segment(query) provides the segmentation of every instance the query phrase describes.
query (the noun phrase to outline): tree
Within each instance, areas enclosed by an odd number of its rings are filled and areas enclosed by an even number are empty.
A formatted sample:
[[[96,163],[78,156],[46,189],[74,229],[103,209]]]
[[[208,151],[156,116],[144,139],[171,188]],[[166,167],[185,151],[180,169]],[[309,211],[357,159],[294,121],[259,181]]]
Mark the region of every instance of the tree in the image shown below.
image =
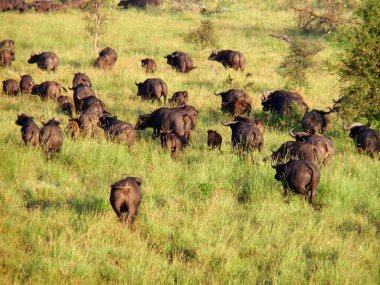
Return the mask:
[[[341,115],[348,120],[366,119],[371,122],[380,124],[380,1],[376,0],[366,0],[358,10],[356,14],[361,24],[352,25],[343,32],[341,34],[344,44],[343,52],[339,56],[339,64],[336,66],[340,80],[343,84],[343,88],[341,89],[340,108]]]
[[[112,3],[112,0],[91,0],[86,4],[85,9],[87,12],[85,16],[86,25],[86,29],[91,37],[92,38],[94,51],[97,55],[99,51],[99,40],[101,35],[103,34],[105,25],[113,18],[110,12],[110,7]]]
[[[357,0],[290,0],[290,5],[295,13],[295,19],[298,27],[307,32],[313,31],[320,32],[326,32],[333,31],[339,26],[350,22],[351,11],[356,5]]]

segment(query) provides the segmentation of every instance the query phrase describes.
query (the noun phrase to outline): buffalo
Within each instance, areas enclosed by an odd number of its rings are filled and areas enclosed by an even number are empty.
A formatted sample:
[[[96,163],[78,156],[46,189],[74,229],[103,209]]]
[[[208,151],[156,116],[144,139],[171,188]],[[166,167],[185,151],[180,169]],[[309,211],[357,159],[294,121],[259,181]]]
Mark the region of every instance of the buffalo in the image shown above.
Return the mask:
[[[76,88],[75,87],[81,84],[83,84],[87,86],[91,87],[91,81],[89,77],[86,74],[82,73],[75,73],[74,76],[72,83],[72,88]]]
[[[18,117],[15,123],[20,126],[21,126],[21,132],[22,138],[25,144],[26,145],[30,145],[35,146],[39,145],[39,142],[40,130],[36,123],[32,120],[35,119],[26,115],[22,113],[22,114],[18,115]]]
[[[4,81],[3,82],[3,92],[8,95],[12,96],[16,96],[19,92],[20,91],[19,88],[17,81],[13,79],[9,79]]]
[[[167,59],[167,64],[169,64],[173,68],[179,72],[183,73],[187,73],[196,68],[197,67],[193,67],[193,62],[191,58],[188,54],[181,52],[176,51],[171,54],[163,57]]]
[[[245,67],[245,59],[244,55],[240,52],[239,51],[227,50],[222,50],[218,52],[215,49],[209,57],[208,60],[212,61],[216,61],[220,63],[225,67],[232,68],[235,70],[239,70],[244,71]]]
[[[348,127],[344,127],[344,131],[350,131],[349,136],[353,139],[356,144],[357,148],[360,153],[364,153],[369,154],[372,158],[375,154],[380,152],[380,132],[370,128],[370,124],[364,125],[359,123],[355,123]]]
[[[96,67],[103,69],[107,69],[107,68],[111,69],[114,65],[117,60],[118,57],[116,51],[113,49],[109,47],[108,47],[99,52],[99,56],[96,61],[95,64]]]
[[[59,110],[65,113],[67,113],[72,119],[73,113],[73,104],[70,98],[66,96],[62,96],[62,95],[57,98],[57,102],[59,106]]]
[[[99,125],[99,117],[89,112],[85,112],[80,115],[78,122],[80,129],[85,137],[91,137],[100,138],[104,137],[104,131]]]
[[[191,132],[195,127],[197,118],[198,116],[198,112],[195,107],[189,105],[185,105],[180,107],[172,108],[173,111],[178,112],[183,115],[183,116],[185,123],[185,136],[186,140],[190,140]]]
[[[11,56],[11,60],[14,61],[15,61],[15,45],[13,40],[7,39],[9,40],[5,40],[1,42],[0,43],[0,50],[6,50],[10,52]]]
[[[240,152],[247,152],[252,151],[258,149],[260,152],[264,143],[264,139],[263,135],[257,127],[248,123],[238,121],[234,121],[223,125],[228,126],[232,129],[231,141],[234,149],[236,149]]]
[[[41,70],[54,71],[54,72],[58,70],[59,61],[58,57],[55,53],[51,52],[42,52],[44,53],[36,54],[32,54],[29,60],[28,61],[29,64],[33,64],[36,63],[37,65]]]
[[[87,83],[81,83],[79,84],[74,86],[73,88],[69,88],[69,89],[74,91],[73,95],[73,99],[75,107],[77,113],[80,113],[82,109],[83,102],[83,98],[84,99],[91,96],[95,96],[95,92],[92,87],[88,86]]]
[[[157,67],[156,62],[154,59],[148,58],[144,58],[146,59],[142,59],[141,62],[142,67],[145,68],[146,73],[153,73],[155,72]]]
[[[299,94],[282,90],[278,91],[271,92],[267,91],[263,93],[261,100],[262,100],[263,111],[270,111],[279,113],[285,116],[291,115],[295,111],[299,110],[303,112],[303,113],[309,108],[304,100]]]
[[[128,224],[132,224],[138,212],[138,209],[141,202],[142,198],[140,187],[142,183],[142,180],[136,177],[128,177],[111,185],[110,202],[112,207],[116,214],[118,218],[121,222],[127,222]],[[126,212],[128,214],[126,217]]]
[[[82,114],[86,112],[98,117],[101,117],[102,115],[105,111],[105,104],[99,99],[94,96],[89,96],[91,97],[87,97],[82,100],[81,110]]]
[[[181,149],[181,141],[175,134],[170,131],[165,131],[165,130],[160,132],[160,139],[162,148],[167,149],[170,151],[170,154],[172,158],[175,158],[177,156]]]
[[[177,106],[181,106],[186,105],[186,104],[188,100],[188,92],[186,91],[178,91],[173,94],[172,98],[169,99],[169,104],[172,105]]]
[[[13,57],[11,52],[7,50],[1,50],[0,53],[0,66],[3,68],[10,67],[12,63]]]
[[[147,6],[148,5],[158,5],[162,4],[163,0],[123,0],[118,3],[119,8],[120,7],[128,8],[131,7],[136,7],[143,8]]]
[[[50,155],[54,153],[59,152],[63,143],[63,138],[62,131],[60,127],[60,122],[54,118],[43,124],[43,127],[40,132],[40,144],[44,147],[44,151],[48,154]]]
[[[335,109],[329,108],[329,111],[325,111],[319,110],[314,109],[305,113],[302,119],[302,127],[304,132],[311,134],[320,134],[324,133],[326,129],[327,123],[325,116],[326,115],[331,113],[335,111]]]
[[[145,82],[139,83],[134,82],[136,83],[134,84],[138,87],[137,96],[142,96],[142,99],[149,100],[157,100],[159,101],[162,95],[164,98],[164,104],[166,104],[166,100],[168,92],[168,87],[166,83],[161,79],[157,78],[149,78],[144,81]]]
[[[263,119],[258,119],[246,117],[247,116],[237,115],[239,116],[235,116],[233,120],[235,121],[239,121],[247,123],[255,126],[259,129],[262,134],[264,134],[265,130],[265,128],[263,122],[267,119],[261,118]]]
[[[241,90],[233,89],[224,92],[218,93],[217,94],[215,90],[214,92],[215,96],[221,96],[222,100],[221,107],[222,112],[225,113],[229,113],[233,115],[242,115],[246,113],[249,115],[251,111],[251,102],[252,102],[251,98],[245,91]]]
[[[116,140],[122,143],[125,143],[129,148],[133,147],[135,141],[136,135],[135,130],[132,125],[128,123],[118,119],[116,116],[112,116],[105,112],[100,118],[100,127],[102,127],[107,135],[111,138]]]
[[[42,83],[34,85],[32,88],[32,94],[35,95],[39,95],[42,100],[46,100],[49,98],[56,100],[57,98],[61,96],[62,90],[67,91],[60,83],[53,81],[46,81]]]
[[[66,129],[66,133],[70,139],[75,139],[79,136],[80,132],[79,119],[70,118]]]
[[[292,160],[283,165],[283,163],[272,166],[276,171],[275,179],[282,182],[285,195],[288,191],[290,189],[297,193],[305,196],[311,204],[314,197],[317,191],[320,179],[320,171],[314,164],[309,161],[305,160]]]
[[[182,145],[187,145],[187,132],[191,127],[191,120],[188,115],[175,110],[164,107],[160,108],[149,114],[140,114],[137,122],[135,128],[137,130],[143,130],[147,128],[153,128],[153,132],[152,137],[154,139],[160,135],[160,131],[168,130],[172,130],[174,134],[176,134],[181,141]]]
[[[32,94],[32,90],[35,85],[36,85],[33,79],[30,75],[22,75],[21,78],[19,85],[21,93],[30,95]]]
[[[54,2],[50,1],[34,1],[33,3],[32,1],[32,6],[35,8],[36,12],[42,12],[44,13],[52,11],[59,11],[67,8],[67,5],[63,4],[58,4]]]
[[[309,161],[314,164],[320,164],[322,159],[321,154],[316,146],[308,143],[300,142],[288,141],[280,146],[277,151],[272,151],[271,159],[272,161],[283,162],[286,158],[293,159],[301,160],[305,160]]]
[[[322,160],[323,164],[327,165],[329,163],[333,156],[335,151],[334,148],[333,142],[328,138],[322,135],[318,134],[313,134],[311,135],[307,133],[303,132],[299,132],[295,134],[294,135],[291,131],[290,135],[295,138],[297,142],[303,142],[314,145],[317,149],[319,157],[318,161]]]
[[[208,129],[207,134],[208,132],[207,145],[213,149],[214,149],[218,148],[219,150],[221,149],[222,141],[222,137],[217,131],[213,130],[209,130]]]

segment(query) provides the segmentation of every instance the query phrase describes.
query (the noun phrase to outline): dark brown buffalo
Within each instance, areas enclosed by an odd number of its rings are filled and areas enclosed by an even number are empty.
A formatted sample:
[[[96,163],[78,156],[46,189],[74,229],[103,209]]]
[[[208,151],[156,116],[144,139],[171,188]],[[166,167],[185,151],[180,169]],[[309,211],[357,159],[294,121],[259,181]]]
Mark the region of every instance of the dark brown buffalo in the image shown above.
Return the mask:
[[[194,128],[195,128],[198,115],[198,112],[194,106],[188,105],[179,107],[171,108],[172,111],[179,112],[183,116],[185,123],[185,136],[186,140],[190,140],[191,133]]]
[[[107,135],[111,138],[116,140],[121,143],[125,143],[129,148],[133,147],[135,141],[136,135],[135,130],[132,125],[119,119],[115,116],[111,116],[105,112],[100,118],[100,127],[102,127]]]
[[[234,117],[234,121],[239,121],[243,122],[256,126],[260,131],[263,135],[265,132],[265,127],[263,123],[266,119],[258,119],[246,117],[246,116],[239,115]]]
[[[127,222],[128,224],[132,224],[138,212],[138,209],[141,202],[142,198],[140,187],[142,183],[142,180],[136,177],[128,177],[115,183],[111,185],[110,202],[112,207],[116,214],[118,218],[121,222]],[[125,214],[128,213],[128,216]]]
[[[85,0],[62,0],[62,3],[66,5],[67,7],[74,8],[83,8],[85,4]]]
[[[232,132],[231,139],[232,144],[234,149],[236,149],[240,152],[247,152],[252,151],[258,149],[260,152],[263,146],[264,142],[263,135],[257,127],[248,123],[238,121],[234,121],[223,125],[230,127]]]
[[[19,116],[18,114],[18,118],[15,123],[20,126],[21,126],[21,132],[22,138],[25,144],[26,145],[30,145],[35,146],[39,145],[39,140],[40,130],[36,123],[32,120],[35,119],[24,114],[20,114]]]
[[[32,87],[32,94],[35,95],[39,95],[42,100],[46,100],[49,98],[56,100],[59,96],[60,97],[62,93],[62,88],[64,91],[68,91],[59,83],[54,81],[47,81],[40,84],[36,84],[36,85]]]
[[[241,90],[233,89],[227,90],[229,91],[219,93],[213,92],[217,96],[221,96],[222,100],[221,107],[222,112],[224,113],[228,113],[234,115],[242,115],[246,113],[249,115],[251,111],[251,105],[252,101],[251,98],[245,91]]]
[[[245,67],[245,59],[244,55],[240,52],[239,51],[227,50],[222,50],[218,52],[215,49],[209,57],[208,60],[212,61],[216,61],[220,63],[225,67],[232,68],[235,70],[239,70],[244,71]]]
[[[8,95],[12,96],[16,96],[19,92],[20,91],[19,88],[17,81],[13,79],[9,79],[4,81],[3,82],[3,92]]]
[[[63,138],[62,131],[60,127],[60,122],[55,119],[52,119],[47,122],[43,123],[43,127],[40,132],[40,144],[44,147],[44,151],[49,155],[60,151],[61,147],[63,143]]]
[[[5,40],[1,42],[0,43],[0,50],[6,50],[10,52],[11,53],[12,61],[15,61],[15,45],[13,40],[7,39],[9,40]]]
[[[59,4],[52,1],[34,1],[33,3],[32,1],[32,6],[35,8],[36,12],[40,12],[44,13],[54,11],[60,11],[66,9],[68,6],[65,4]]]
[[[60,96],[58,97],[57,102],[59,106],[59,110],[69,115],[71,119],[73,116],[73,109],[74,109],[72,101],[69,97],[60,95],[62,96]]]
[[[86,83],[80,83],[80,84],[75,86],[75,87],[69,89],[74,91],[73,95],[73,99],[75,107],[77,113],[80,113],[82,109],[83,102],[83,98],[84,99],[91,96],[96,96],[95,93],[95,92],[92,87],[88,86]]]
[[[162,148],[167,149],[169,150],[172,158],[176,158],[179,153],[181,149],[181,141],[175,134],[170,131],[161,131],[160,138]]]
[[[221,149],[222,141],[222,136],[216,131],[212,130],[208,130],[207,132],[208,134],[207,145],[213,149],[218,148],[219,150]]]
[[[105,104],[99,99],[94,96],[89,96],[91,97],[87,97],[82,100],[81,111],[81,113],[83,113],[87,112],[93,115],[94,116],[101,117],[102,115],[105,111]]]
[[[79,119],[76,119],[70,118],[66,129],[66,132],[69,138],[70,137],[71,139],[75,139],[79,136],[80,132]]]
[[[187,73],[196,68],[197,67],[193,67],[193,62],[191,58],[188,54],[181,52],[176,51],[171,54],[163,57],[167,59],[167,63],[179,72],[183,73]]]
[[[148,73],[154,73],[156,71],[157,67],[155,60],[150,58],[145,58],[147,59],[142,59],[141,62],[142,67],[144,67],[147,74]]]
[[[289,159],[306,160],[311,162],[317,165],[322,162],[322,157],[318,149],[314,145],[302,142],[288,141],[280,146],[277,151],[272,151],[271,159],[272,161],[281,162],[288,158]]]
[[[118,57],[116,51],[113,49],[109,47],[108,47],[104,49],[99,53],[99,56],[96,61],[95,64],[96,67],[103,69],[109,68],[110,69],[112,68],[117,60]]]
[[[1,50],[0,53],[0,66],[4,68],[9,67],[11,66],[12,62],[12,57],[13,59],[11,52],[7,50]]]
[[[172,98],[169,99],[169,104],[172,105],[177,106],[181,106],[186,105],[186,104],[188,100],[188,92],[186,91],[178,91],[173,94]]]
[[[304,132],[311,134],[320,134],[324,133],[326,129],[327,123],[325,116],[326,115],[331,113],[336,110],[334,109],[329,108],[329,111],[327,112],[320,110],[316,110],[314,109],[310,111],[305,113],[302,119],[302,127]]]
[[[127,9],[127,8],[132,7],[138,7],[143,8],[147,6],[148,5],[159,5],[163,3],[163,1],[161,0],[122,0],[124,1],[120,1],[118,4],[119,7],[123,7]]]
[[[375,154],[380,152],[380,132],[370,128],[370,124],[364,125],[359,123],[355,123],[348,127],[344,127],[344,131],[350,131],[349,136],[353,139],[356,144],[357,148],[360,153],[364,153],[369,154],[372,158]]]
[[[297,109],[303,113],[309,108],[304,100],[299,94],[287,91],[279,90],[280,91],[275,91],[271,93],[267,91],[263,94],[261,99],[262,101],[263,111],[267,111],[276,112],[281,114],[285,116],[293,114]]]
[[[25,2],[21,2],[17,7],[17,10],[21,13],[25,13],[30,10],[32,9],[33,5]]]
[[[54,71],[54,72],[58,70],[59,60],[56,54],[52,52],[42,52],[44,53],[37,54],[33,54],[28,61],[29,64],[33,64],[36,63],[37,65],[41,70]]]
[[[32,94],[32,90],[35,85],[36,85],[33,79],[30,75],[22,75],[21,78],[19,85],[21,93],[30,95]]]
[[[149,78],[144,81],[145,82],[139,83],[134,82],[136,83],[134,84],[138,87],[137,96],[141,96],[143,100],[155,100],[160,101],[161,96],[165,97],[164,98],[164,104],[166,104],[166,100],[168,92],[168,87],[166,83],[161,79],[157,78]]]
[[[171,130],[178,136],[181,141],[182,145],[187,145],[187,140],[186,138],[187,134],[188,127],[189,122],[191,126],[191,120],[185,120],[189,115],[183,115],[181,112],[164,107],[160,108],[149,114],[143,114],[139,115],[138,121],[135,127],[136,130],[143,130],[147,128],[153,128],[153,132],[152,137],[154,139],[160,135],[160,131]]]
[[[0,0],[0,12],[2,12],[11,11],[15,9],[14,4],[12,0]]]
[[[320,172],[318,168],[312,163],[308,161],[304,160],[293,160],[283,164],[278,164],[272,167],[276,169],[275,179],[282,182],[285,195],[288,191],[290,189],[297,193],[305,196],[311,204],[314,197],[317,191],[320,179]]]
[[[323,164],[327,165],[329,163],[333,156],[335,151],[334,148],[333,142],[328,138],[322,135],[317,135],[315,134],[311,135],[307,133],[301,132],[295,133],[297,134],[290,133],[291,136],[295,138],[297,142],[302,142],[314,145],[317,149],[318,151],[318,155],[321,157],[317,160],[321,161],[322,159]]]
[[[72,83],[72,88],[74,88],[79,85],[82,84],[86,85],[90,87],[93,85],[91,85],[91,81],[90,79],[86,74],[82,73],[75,73],[74,76]]]
[[[99,125],[99,117],[89,112],[85,112],[80,115],[80,116],[78,120],[79,126],[85,138],[86,137],[103,138],[104,136],[104,131]]]

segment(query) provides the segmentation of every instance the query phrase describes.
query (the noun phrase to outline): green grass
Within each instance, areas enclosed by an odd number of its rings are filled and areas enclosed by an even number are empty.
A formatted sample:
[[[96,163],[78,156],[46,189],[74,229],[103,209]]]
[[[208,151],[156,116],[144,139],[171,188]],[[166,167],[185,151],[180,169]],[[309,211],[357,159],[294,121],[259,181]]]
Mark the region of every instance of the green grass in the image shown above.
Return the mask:
[[[90,40],[85,35],[83,17],[79,11],[47,15],[7,13],[0,14],[0,39],[13,38],[16,44],[17,59],[9,69],[0,70],[0,81],[10,78],[18,79],[19,74],[31,74],[37,83],[53,79],[69,87],[74,73],[81,70],[91,77],[96,93],[105,103],[108,110],[134,125],[139,112],[150,112],[160,105],[141,101],[136,96],[135,80],[142,81],[147,77],[140,66],[140,58],[154,57],[159,65],[156,75],[168,83],[170,95],[179,90],[189,90],[189,103],[199,109],[200,117],[190,145],[177,160],[172,160],[167,152],[161,150],[158,142],[150,139],[151,130],[140,132],[134,148],[130,153],[126,147],[109,141],[82,138],[74,142],[65,137],[62,151],[55,159],[47,160],[40,149],[26,148],[22,143],[19,126],[14,123],[19,112],[46,119],[52,117],[66,119],[65,115],[58,113],[54,102],[43,102],[36,97],[0,97],[0,284],[55,284],[121,284],[379,284],[379,234],[380,228],[379,177],[379,161],[357,153],[351,140],[341,129],[341,123],[331,114],[328,134],[334,141],[337,153],[329,166],[322,169],[321,180],[314,207],[298,196],[283,197],[281,184],[274,179],[274,170],[260,161],[274,149],[290,138],[286,132],[274,127],[266,127],[264,151],[253,154],[254,163],[233,153],[230,142],[230,129],[219,122],[232,119],[219,111],[220,99],[213,95],[214,89],[225,90],[231,87],[243,87],[250,82],[247,91],[252,95],[254,112],[261,116],[260,91],[267,89],[274,90],[283,87],[284,81],[276,72],[288,45],[267,35],[293,27],[292,14],[274,1],[235,1],[228,12],[209,16],[214,23],[221,48],[239,49],[247,56],[247,71],[254,75],[247,81],[244,74],[225,69],[218,63],[206,61],[212,50],[197,50],[183,41],[183,34],[199,26],[203,15],[171,10],[168,4],[161,10],[138,10],[116,11],[117,18],[101,40],[102,47],[110,46],[118,50],[119,58],[113,71],[100,71],[90,66],[95,59]],[[130,229],[118,222],[109,202],[110,185],[126,175],[143,177],[143,199],[134,228]],[[313,109],[331,106],[332,98],[338,98],[339,85],[337,79],[320,66],[311,71],[309,88],[300,91]],[[58,73],[46,73],[27,63],[30,52],[55,51],[61,59]],[[189,74],[178,74],[167,65],[163,56],[176,50],[182,50],[190,54],[198,68]],[[208,150],[206,143],[207,129],[217,129],[223,137],[222,153]],[[329,58],[337,49],[321,38],[326,47],[318,60]],[[233,82],[225,84],[231,76]]]

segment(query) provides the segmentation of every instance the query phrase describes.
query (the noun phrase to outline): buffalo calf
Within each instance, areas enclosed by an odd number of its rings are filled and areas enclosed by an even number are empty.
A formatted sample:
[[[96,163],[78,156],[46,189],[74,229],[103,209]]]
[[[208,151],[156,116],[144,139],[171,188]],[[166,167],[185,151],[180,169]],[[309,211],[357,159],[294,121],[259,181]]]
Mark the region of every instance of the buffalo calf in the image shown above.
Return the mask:
[[[157,66],[155,60],[150,58],[145,58],[147,59],[142,59],[141,62],[142,67],[145,68],[146,73],[154,73],[156,70]]]
[[[160,139],[162,148],[165,148],[169,150],[172,158],[174,158],[177,156],[181,149],[181,140],[174,134],[170,132],[172,131],[161,131]]]
[[[186,104],[188,100],[188,92],[186,91],[178,91],[173,94],[172,98],[169,99],[169,104],[175,106],[181,106],[186,105]]]
[[[19,87],[17,81],[13,79],[10,79],[3,81],[3,92],[8,95],[12,96],[16,96],[19,92]]]
[[[66,133],[71,139],[75,139],[79,136],[80,132],[79,119],[74,119],[70,118],[66,129]]]
[[[212,130],[208,130],[207,132],[208,134],[207,145],[212,148],[214,149],[217,148],[220,150],[221,149],[222,141],[222,136],[216,131]]]
[[[57,71],[59,62],[58,56],[55,53],[51,52],[42,52],[44,53],[36,54],[32,54],[29,60],[28,61],[29,64],[33,64],[36,63],[38,67],[42,70],[53,71]]]
[[[22,75],[21,78],[19,85],[21,93],[31,95],[32,93],[32,88],[36,85],[33,79],[30,75]]]

